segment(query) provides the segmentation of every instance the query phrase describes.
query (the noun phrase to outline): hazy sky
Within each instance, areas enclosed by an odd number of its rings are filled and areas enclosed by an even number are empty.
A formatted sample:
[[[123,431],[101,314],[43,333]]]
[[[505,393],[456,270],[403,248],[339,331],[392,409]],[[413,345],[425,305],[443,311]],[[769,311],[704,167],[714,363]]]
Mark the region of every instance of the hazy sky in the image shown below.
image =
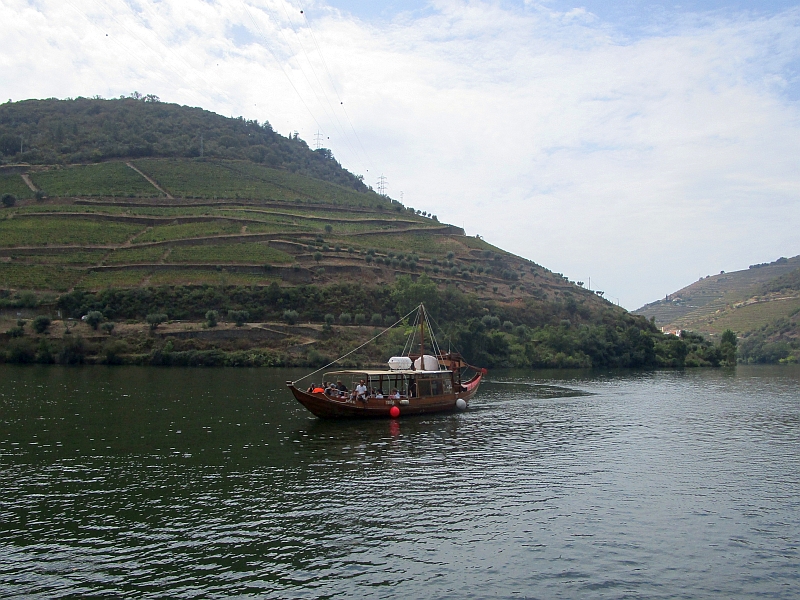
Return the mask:
[[[800,6],[795,2],[725,2],[711,0],[674,3],[587,0],[510,1],[203,0],[0,0],[0,97],[13,99],[154,93],[161,99],[271,123],[283,135],[295,130],[313,147],[317,131],[344,166],[374,185],[384,173],[390,195],[494,243],[574,279],[585,281],[631,310],[708,275],[800,253]]]

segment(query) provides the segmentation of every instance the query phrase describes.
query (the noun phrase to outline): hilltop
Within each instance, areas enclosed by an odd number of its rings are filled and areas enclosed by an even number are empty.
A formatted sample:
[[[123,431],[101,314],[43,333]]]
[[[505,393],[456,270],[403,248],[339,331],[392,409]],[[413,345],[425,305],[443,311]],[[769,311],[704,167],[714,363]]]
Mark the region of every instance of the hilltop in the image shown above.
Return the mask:
[[[692,330],[714,338],[729,328],[742,339],[739,356],[744,362],[794,362],[800,355],[800,255],[792,258],[781,258],[773,262],[752,265],[746,270],[709,276],[669,295],[665,299],[645,305],[633,312],[650,318],[666,330]]]
[[[715,365],[724,359],[718,348],[698,338],[683,340],[660,334],[652,323],[612,305],[603,298],[532,261],[515,256],[421,210],[410,208],[375,192],[336,162],[330,150],[310,150],[303,140],[280,136],[267,125],[224,117],[199,109],[166,104],[149,98],[36,100],[0,105],[0,195],[0,312],[0,358],[17,362],[129,362],[145,364],[319,364],[342,353],[354,342],[395,321],[423,300],[450,343],[475,363],[487,366],[541,366],[558,367]],[[402,348],[402,331],[352,357],[353,364],[378,361]],[[22,134],[25,148],[10,143]],[[199,151],[199,132],[203,134],[203,156]]]

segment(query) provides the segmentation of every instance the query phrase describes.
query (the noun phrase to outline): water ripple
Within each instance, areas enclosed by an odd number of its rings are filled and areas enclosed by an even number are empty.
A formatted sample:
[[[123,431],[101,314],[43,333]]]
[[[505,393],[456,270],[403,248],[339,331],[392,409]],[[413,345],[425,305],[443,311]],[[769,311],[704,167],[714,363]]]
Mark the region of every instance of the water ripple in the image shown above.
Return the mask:
[[[24,369],[0,366],[0,532],[0,596],[9,598],[82,596],[206,598],[253,596],[270,598],[407,597],[510,598],[635,597],[662,598],[793,597],[800,573],[800,369],[640,373],[495,373],[466,413],[389,421],[322,423],[289,400],[281,384],[292,372],[130,369]]]

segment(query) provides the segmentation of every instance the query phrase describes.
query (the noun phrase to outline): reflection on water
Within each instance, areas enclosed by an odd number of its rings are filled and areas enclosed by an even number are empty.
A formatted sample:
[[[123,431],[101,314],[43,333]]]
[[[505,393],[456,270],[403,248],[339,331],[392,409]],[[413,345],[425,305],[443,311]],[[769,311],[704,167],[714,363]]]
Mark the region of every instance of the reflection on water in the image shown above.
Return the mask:
[[[0,367],[0,597],[58,596],[209,597],[248,595],[263,597],[715,597],[794,597],[798,586],[800,530],[800,369],[795,367],[671,372],[494,372],[466,413],[393,420],[330,422],[316,420],[293,400],[282,383],[300,374],[289,370],[167,370],[148,368]]]

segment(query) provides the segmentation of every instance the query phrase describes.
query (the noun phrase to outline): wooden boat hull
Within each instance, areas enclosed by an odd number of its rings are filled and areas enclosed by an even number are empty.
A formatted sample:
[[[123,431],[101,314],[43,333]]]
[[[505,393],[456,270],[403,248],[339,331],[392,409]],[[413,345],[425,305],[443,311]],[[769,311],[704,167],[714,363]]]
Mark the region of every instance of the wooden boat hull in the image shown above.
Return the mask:
[[[460,392],[441,395],[407,399],[408,403],[403,405],[402,400],[370,397],[365,401],[346,398],[330,397],[323,393],[310,393],[297,388],[290,381],[287,384],[294,396],[302,405],[316,416],[324,419],[349,418],[389,418],[391,409],[396,406],[400,411],[400,416],[453,412],[459,410],[456,403],[459,398],[468,401],[477,391],[483,375],[479,373],[473,379],[463,384]]]

